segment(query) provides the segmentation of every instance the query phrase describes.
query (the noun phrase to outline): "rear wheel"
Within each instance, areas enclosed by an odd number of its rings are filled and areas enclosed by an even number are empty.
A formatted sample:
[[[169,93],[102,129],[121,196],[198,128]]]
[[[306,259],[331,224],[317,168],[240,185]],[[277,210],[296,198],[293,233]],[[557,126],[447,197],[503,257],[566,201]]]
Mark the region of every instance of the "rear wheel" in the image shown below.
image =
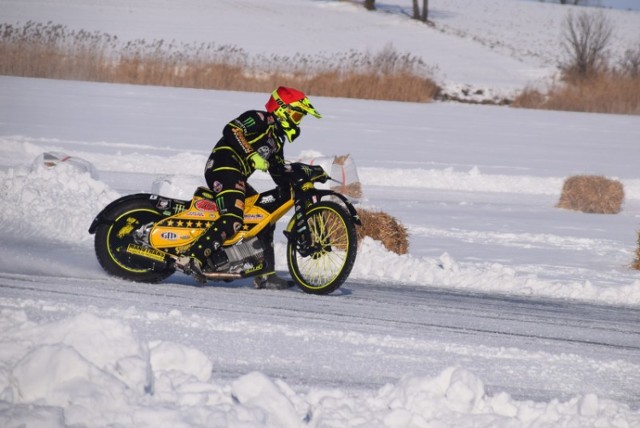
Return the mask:
[[[350,216],[339,204],[329,201],[317,203],[307,211],[307,227],[310,232],[311,242],[308,248],[301,249],[298,242],[289,241],[287,248],[288,266],[293,279],[304,292],[315,294],[328,294],[338,289],[348,277],[355,262],[357,250],[357,237],[355,227]]]
[[[163,214],[149,200],[147,195],[138,199],[129,200],[113,207],[104,217],[115,219],[112,223],[102,223],[97,226],[95,237],[95,250],[98,261],[105,271],[112,275],[132,281],[152,283],[160,282],[174,273],[175,269],[167,264],[163,253],[139,242],[135,234],[143,228],[164,218]]]

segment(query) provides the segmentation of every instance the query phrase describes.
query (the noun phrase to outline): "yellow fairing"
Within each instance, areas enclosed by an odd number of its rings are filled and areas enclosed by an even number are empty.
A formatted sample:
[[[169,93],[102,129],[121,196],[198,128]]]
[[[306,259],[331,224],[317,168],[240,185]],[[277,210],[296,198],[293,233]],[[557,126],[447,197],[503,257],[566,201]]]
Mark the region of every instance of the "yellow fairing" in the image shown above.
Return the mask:
[[[176,252],[182,252],[182,247],[186,249],[220,217],[217,207],[213,201],[199,197],[193,197],[189,209],[156,223],[150,233],[150,244],[156,248],[177,248]],[[233,244],[243,239],[254,237],[268,225],[276,223],[293,205],[292,199],[286,202],[272,213],[255,204],[262,195],[258,194],[246,199],[244,209],[244,223],[242,229],[230,239],[224,242],[225,246]]]
[[[220,217],[217,207],[214,202],[204,198],[198,197],[194,197],[191,202],[190,207],[186,210],[162,220],[155,225],[152,230],[149,237],[151,245],[156,248],[171,248],[191,245],[210,225]]]
[[[230,239],[224,242],[225,246],[234,244],[242,239],[250,238],[255,236],[267,226],[271,224],[275,224],[293,205],[293,199],[290,199],[272,213],[256,205],[256,203],[262,195],[257,194],[250,197],[245,200],[244,217],[244,223],[242,229]]]

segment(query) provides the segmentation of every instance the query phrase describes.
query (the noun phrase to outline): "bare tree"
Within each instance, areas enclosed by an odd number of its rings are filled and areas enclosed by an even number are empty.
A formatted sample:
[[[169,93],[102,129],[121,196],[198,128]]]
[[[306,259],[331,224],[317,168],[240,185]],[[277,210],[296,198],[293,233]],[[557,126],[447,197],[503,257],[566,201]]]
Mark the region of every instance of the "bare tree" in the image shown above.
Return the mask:
[[[626,50],[624,56],[620,62],[620,67],[623,73],[627,74],[630,78],[640,78],[640,44],[635,47],[636,48]]]
[[[583,2],[581,1],[583,0],[559,0],[559,3],[564,5],[565,4],[578,5]],[[544,3],[546,1],[544,0],[539,0],[539,1]]]
[[[420,21],[427,22],[428,18],[428,5],[429,1],[427,0],[422,0],[422,10],[420,10],[419,1],[417,0],[413,0],[413,19],[420,20]]]
[[[592,13],[582,12],[575,16],[570,11],[565,19],[562,36],[563,47],[570,57],[569,62],[563,66],[565,73],[579,77],[586,77],[598,71],[606,62],[606,49],[611,39],[613,26],[602,12]]]
[[[413,13],[412,18],[420,21],[427,22],[428,18],[429,0],[422,0],[422,10],[420,7],[419,0],[413,0]],[[375,10],[375,0],[364,0],[363,6],[368,10]],[[572,0],[577,1],[579,0]]]

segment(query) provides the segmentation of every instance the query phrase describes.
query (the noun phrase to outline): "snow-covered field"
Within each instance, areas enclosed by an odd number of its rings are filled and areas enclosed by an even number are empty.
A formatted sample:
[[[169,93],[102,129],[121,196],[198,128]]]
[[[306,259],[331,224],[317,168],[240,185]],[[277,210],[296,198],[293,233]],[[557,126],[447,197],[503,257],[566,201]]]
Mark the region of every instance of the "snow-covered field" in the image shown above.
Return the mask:
[[[389,212],[409,229],[411,250],[404,257],[389,253],[371,239],[362,243],[351,279],[333,296],[308,296],[294,289],[278,292],[251,289],[250,280],[195,288],[191,279],[178,274],[159,285],[132,284],[107,277],[96,262],[88,227],[95,213],[119,195],[150,190],[157,177],[169,176],[187,192],[202,181],[202,166],[223,125],[243,109],[262,107],[268,94],[181,89],[0,77],[0,426],[335,427],[535,427],[640,427],[640,273],[627,267],[633,260],[640,220],[640,175],[638,169],[639,117],[523,110],[445,103],[417,104],[311,97],[324,119],[305,119],[303,137],[286,148],[290,159],[351,154],[365,193],[357,206]],[[35,20],[112,33],[122,38],[172,38],[235,44],[251,52],[280,52],[284,42],[303,52],[375,49],[387,42],[424,56],[450,88],[469,86],[494,91],[513,90],[555,72],[558,26],[566,7],[513,0],[431,0],[435,29],[411,22],[397,12],[402,0],[379,1],[381,9],[395,13],[369,13],[349,3],[305,0],[163,1],[0,1],[0,18],[5,22]],[[565,177],[577,174],[600,174],[623,182],[626,198],[620,215],[592,215],[555,209]],[[640,12],[605,11],[616,21],[616,49],[640,37]],[[32,161],[50,150],[90,161],[98,171],[95,177],[64,164],[50,170]],[[283,235],[276,234],[277,269],[285,276]],[[266,189],[271,184],[267,176],[255,175],[254,185]]]
[[[301,0],[271,0],[267,3],[254,0],[191,0],[187,3],[168,0],[73,0],[0,0],[0,19],[9,23],[33,21],[58,23],[77,30],[99,31],[118,36],[121,41],[131,41],[137,39],[173,41],[188,43],[203,42],[239,47],[252,56],[263,54],[293,55],[297,53],[330,55],[335,52],[346,53],[352,50],[377,53],[389,46],[402,53],[410,53],[422,58],[433,69],[434,77],[443,87],[444,92],[458,97],[479,100],[509,98],[526,86],[544,86],[556,74],[558,63],[564,59],[561,38],[563,23],[568,11],[576,12],[576,8],[556,4],[513,0],[430,0],[430,18],[435,24],[434,29],[408,18],[412,4],[407,0],[377,1],[378,13],[366,13],[361,6],[347,1]],[[628,49],[635,47],[640,41],[640,11],[633,12],[613,9],[596,9],[605,14],[614,28],[610,50],[611,57],[614,62]],[[614,5],[617,0],[606,0]]]

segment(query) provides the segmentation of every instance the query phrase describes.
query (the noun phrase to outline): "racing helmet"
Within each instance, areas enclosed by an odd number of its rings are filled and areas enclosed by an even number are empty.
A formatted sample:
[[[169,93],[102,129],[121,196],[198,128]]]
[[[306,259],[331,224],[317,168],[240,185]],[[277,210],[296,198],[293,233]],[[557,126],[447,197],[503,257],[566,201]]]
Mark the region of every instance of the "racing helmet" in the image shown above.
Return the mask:
[[[292,142],[299,136],[300,132],[299,126],[304,116],[310,114],[317,118],[322,117],[314,108],[304,93],[292,88],[281,86],[274,90],[265,106],[267,111],[274,114],[278,121],[287,139]]]

